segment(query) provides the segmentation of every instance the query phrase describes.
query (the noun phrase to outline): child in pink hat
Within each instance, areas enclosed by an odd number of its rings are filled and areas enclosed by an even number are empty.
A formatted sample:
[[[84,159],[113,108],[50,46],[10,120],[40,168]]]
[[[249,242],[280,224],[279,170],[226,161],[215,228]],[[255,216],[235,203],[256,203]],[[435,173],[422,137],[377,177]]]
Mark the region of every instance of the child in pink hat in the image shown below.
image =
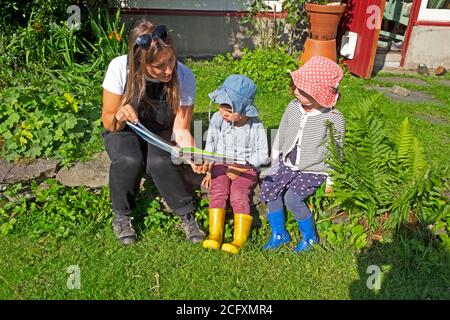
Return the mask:
[[[336,146],[342,151],[345,128],[345,120],[342,114],[334,108],[338,97],[338,86],[343,77],[343,73],[340,67],[333,61],[327,58],[319,56],[314,56],[298,70],[291,73],[293,92],[296,98],[289,103],[281,121],[272,149],[272,174],[265,177],[261,187],[260,199],[267,203],[268,209],[267,215],[272,234],[270,239],[263,249],[275,249],[290,242],[290,237],[285,227],[285,207],[295,215],[302,238],[294,250],[300,252],[311,248],[312,244],[319,241],[315,228],[314,218],[305,201],[309,196],[314,194],[324,181],[330,182],[328,178],[329,165],[325,161],[328,155],[327,145],[330,135],[327,123],[332,122]]]

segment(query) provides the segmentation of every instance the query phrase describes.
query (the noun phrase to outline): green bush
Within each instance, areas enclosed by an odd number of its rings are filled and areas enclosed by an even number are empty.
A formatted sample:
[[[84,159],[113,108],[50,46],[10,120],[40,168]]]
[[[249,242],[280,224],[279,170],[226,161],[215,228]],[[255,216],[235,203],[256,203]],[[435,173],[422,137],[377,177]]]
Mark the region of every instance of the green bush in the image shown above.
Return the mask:
[[[119,25],[119,12],[111,22],[107,15],[98,11],[98,21],[91,21],[95,36],[94,45],[79,38],[79,31],[68,29],[64,21],[59,24],[52,22],[42,24],[31,15],[27,25],[8,35],[4,34],[0,35],[0,146],[3,158],[10,161],[20,158],[54,157],[62,160],[66,164],[92,153],[97,148],[92,148],[92,144],[99,145],[101,129],[101,83],[107,66],[111,59],[126,52],[126,41],[122,37],[125,25]],[[92,83],[99,84],[92,87]]]
[[[32,1],[24,0],[11,0],[4,2],[3,0],[0,7],[0,17],[2,24],[4,27],[3,31],[7,33],[19,27],[26,26],[32,15],[36,21],[49,22],[57,22],[66,21],[68,15],[66,11],[69,6],[74,4],[81,5],[82,0],[62,0],[58,1],[48,0],[36,0]]]
[[[106,71],[107,66],[112,59],[123,54],[127,54],[128,50],[127,45],[127,39],[125,35],[128,33],[125,28],[125,24],[120,22],[120,11],[118,10],[113,20],[111,20],[107,12],[100,11],[91,17],[90,22],[91,29],[94,35],[94,39],[91,41],[84,41],[83,44],[84,52],[88,58],[89,62],[92,64],[92,68],[95,68]]]
[[[44,65],[49,68],[59,68],[72,65],[75,61],[75,55],[82,53],[78,47],[78,40],[77,36],[78,32],[75,30],[68,29],[64,23],[60,24],[52,22],[44,26],[39,23],[30,21],[27,27],[19,27],[16,32],[10,35],[6,53],[16,59],[17,63],[16,68],[30,67],[33,64],[39,64]]]
[[[40,185],[33,181],[30,186],[19,183],[8,187],[0,197],[0,233],[4,235],[22,233],[27,235],[32,239],[39,240],[43,238],[59,239],[68,237],[73,233],[94,231],[100,228],[109,227],[113,216],[108,188],[104,187],[96,191],[83,187],[65,187],[53,179],[47,179],[44,184]],[[172,213],[167,212],[155,186],[151,181],[146,180],[145,187],[136,200],[136,206],[133,213],[135,227],[139,232],[143,230],[151,230],[165,233],[174,232],[175,228],[181,224],[180,218]],[[208,230],[208,217],[209,199],[200,199],[196,211],[196,219]],[[224,236],[227,240],[232,240],[232,220],[226,220]]]
[[[72,70],[56,71],[44,70],[42,74],[25,74],[20,78],[13,80],[11,86],[3,90],[0,94],[0,134],[3,141],[2,156],[9,161],[23,157],[31,159],[39,157],[53,157],[64,160],[64,163],[68,163],[78,158],[87,145],[95,139],[99,139],[101,130],[100,116],[101,112],[101,86],[92,86],[92,83],[101,83],[103,72],[92,74],[89,66],[80,65]]]
[[[333,167],[334,190],[332,195],[333,201],[332,206],[338,206],[351,214],[363,217],[372,231],[380,227],[387,230],[400,229],[403,225],[420,222],[426,225],[437,222],[449,215],[449,206],[443,192],[448,189],[448,181],[439,177],[437,168],[430,168],[425,160],[424,153],[419,141],[414,136],[408,118],[403,121],[396,136],[391,136],[387,132],[383,117],[377,106],[376,97],[364,100],[353,106],[347,120],[344,157],[340,158],[332,139],[330,150],[332,155],[329,162]]]
[[[277,94],[280,90],[284,91],[288,88],[290,81],[289,71],[293,71],[297,69],[296,63],[293,57],[280,48],[275,49],[258,49],[251,51],[244,49],[244,53],[240,59],[233,59],[230,54],[227,57],[219,56],[215,58],[215,62],[220,63],[226,63],[231,73],[246,75],[258,84],[258,92],[271,93]]]
[[[85,37],[88,14],[83,2],[77,5],[81,6],[80,10],[86,11],[81,13],[81,28],[75,29],[69,29],[67,26],[67,20],[70,15],[66,10],[71,5],[78,4],[71,1],[61,1],[56,4],[54,1],[41,0],[30,3],[23,4],[19,0],[8,4],[0,9],[6,13],[3,17],[4,23],[4,32],[1,36],[8,45],[2,47],[2,54],[7,56],[13,59],[13,68],[17,70],[19,68],[29,68],[34,64],[40,64],[48,68],[61,68],[83,60],[84,54],[81,50],[81,40]],[[12,16],[21,17],[20,19],[10,19]]]
[[[48,179],[45,187],[34,182],[30,185],[28,197],[18,193],[28,189],[20,184],[11,187],[4,193],[11,201],[0,198],[0,203],[4,202],[0,208],[0,232],[4,235],[19,230],[33,239],[40,239],[44,237],[51,237],[55,239],[65,238],[77,231],[83,232],[95,231],[100,226],[110,221],[112,216],[108,188],[102,188],[98,194],[83,187],[75,188],[64,187],[54,180]]]

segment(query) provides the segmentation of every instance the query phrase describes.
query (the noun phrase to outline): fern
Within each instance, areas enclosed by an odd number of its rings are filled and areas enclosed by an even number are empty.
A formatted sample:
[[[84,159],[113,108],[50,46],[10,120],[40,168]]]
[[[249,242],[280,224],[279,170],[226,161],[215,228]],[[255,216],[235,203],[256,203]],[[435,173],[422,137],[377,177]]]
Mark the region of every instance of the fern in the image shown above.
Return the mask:
[[[345,210],[364,215],[372,229],[376,227],[375,217],[388,209],[389,199],[392,193],[392,187],[391,178],[388,172],[392,166],[393,158],[392,145],[388,140],[383,121],[376,106],[376,98],[372,97],[361,101],[355,106],[347,119],[347,126],[344,157],[342,161],[337,157],[336,147],[334,143],[333,134],[330,135],[330,159],[328,163],[332,166],[332,173],[335,186],[333,195],[334,199],[332,206],[340,206]]]
[[[423,147],[421,145],[419,141],[413,134],[410,123],[408,118],[405,118],[401,124],[396,137],[396,141],[398,150],[398,165],[399,163],[398,171],[401,178],[406,179],[419,179],[427,168],[427,163],[425,159]]]
[[[420,178],[425,170],[427,169],[428,165],[425,159],[424,150],[420,142],[417,138],[414,138],[412,147],[411,154],[412,159],[410,165],[410,173],[415,179]]]
[[[397,229],[414,217],[420,221],[436,221],[442,218],[442,212],[448,203],[443,198],[443,191],[448,189],[448,185],[438,178],[435,173],[429,170],[420,141],[414,137],[410,122],[407,118],[400,125],[396,135],[390,136],[387,132],[384,118],[376,104],[376,96],[360,101],[353,107],[347,119],[347,129],[344,142],[345,150],[342,158],[334,142],[333,128],[329,124],[330,136],[328,147],[330,156],[327,162],[331,167],[330,173],[333,177],[334,184],[330,207],[340,206],[344,210],[353,215],[362,215],[367,221],[372,230],[379,228],[378,216],[387,213],[389,217],[383,227],[387,229]]]
[[[410,159],[411,152],[411,148],[413,143],[414,137],[410,126],[409,119],[405,118],[400,125],[397,135],[397,139],[398,156],[399,162],[403,164],[407,163]]]

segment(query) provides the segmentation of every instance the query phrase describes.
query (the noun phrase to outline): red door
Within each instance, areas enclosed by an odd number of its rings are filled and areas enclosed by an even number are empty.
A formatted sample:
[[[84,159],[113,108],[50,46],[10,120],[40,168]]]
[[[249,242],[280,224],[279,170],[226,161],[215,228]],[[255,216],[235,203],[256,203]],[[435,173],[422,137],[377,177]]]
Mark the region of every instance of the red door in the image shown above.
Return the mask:
[[[386,0],[343,0],[342,3],[347,3],[347,8],[341,20],[340,29],[341,35],[347,31],[355,32],[358,36],[354,55],[353,59],[344,61],[348,66],[350,72],[364,78],[370,78],[372,73],[376,53],[379,34]]]

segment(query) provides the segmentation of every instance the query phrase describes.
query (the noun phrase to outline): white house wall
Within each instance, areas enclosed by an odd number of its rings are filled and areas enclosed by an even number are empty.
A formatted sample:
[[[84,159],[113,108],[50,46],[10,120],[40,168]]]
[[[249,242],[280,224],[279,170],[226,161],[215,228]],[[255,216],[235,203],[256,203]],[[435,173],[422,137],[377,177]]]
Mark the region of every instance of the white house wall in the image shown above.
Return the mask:
[[[163,15],[129,15],[123,14],[122,17],[127,25],[134,25],[137,20],[147,19],[161,24],[165,24],[170,30],[171,35],[174,40],[177,52],[179,56],[201,57],[207,57],[230,52],[234,55],[239,55],[243,48],[253,49],[258,41],[258,37],[250,37],[246,34],[248,29],[253,29],[255,26],[245,26],[241,24],[238,17],[215,16]]]
[[[424,63],[430,68],[435,68],[442,65],[448,69],[450,68],[450,27],[426,26],[415,26],[412,31],[409,46],[406,54],[404,67],[410,69],[416,68],[420,63]]]
[[[115,3],[116,7],[122,5],[128,8],[142,8],[161,9],[184,10],[201,10],[224,11],[243,11],[247,10],[248,5],[251,1],[247,0],[206,0],[200,1],[178,0],[116,0]],[[281,8],[282,1],[270,1],[263,1],[271,7],[276,6],[278,12]]]
[[[175,42],[178,54],[182,56],[201,57],[213,56],[218,54],[231,53],[238,56],[244,48],[253,49],[260,40],[255,24],[242,25],[242,19],[236,15],[246,12],[249,1],[241,0],[213,0],[193,1],[171,0],[115,0],[115,7],[122,8],[122,17],[128,26],[132,26],[139,20],[146,19],[167,25]],[[280,11],[282,1],[265,1],[270,7],[275,7],[277,12]],[[127,13],[127,9],[131,9],[133,14]]]

